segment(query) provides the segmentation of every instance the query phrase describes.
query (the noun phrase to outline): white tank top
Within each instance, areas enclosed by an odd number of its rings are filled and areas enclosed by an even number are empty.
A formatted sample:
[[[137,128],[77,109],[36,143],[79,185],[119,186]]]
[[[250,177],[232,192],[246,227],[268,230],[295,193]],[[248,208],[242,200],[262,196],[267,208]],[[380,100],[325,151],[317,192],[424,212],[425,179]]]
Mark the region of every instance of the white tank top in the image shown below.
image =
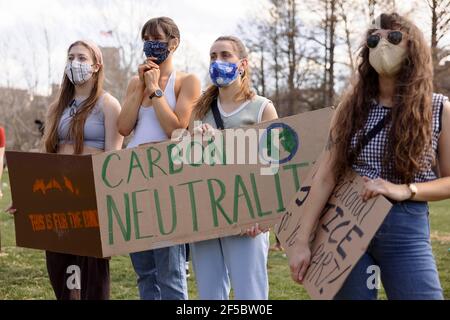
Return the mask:
[[[167,140],[169,138],[161,126],[154,109],[152,106],[140,106],[137,122],[134,130],[134,134],[126,148],[132,148],[142,144]],[[176,105],[175,83],[176,77],[176,71],[174,70],[171,74],[164,91],[164,96],[171,109],[174,110]]]

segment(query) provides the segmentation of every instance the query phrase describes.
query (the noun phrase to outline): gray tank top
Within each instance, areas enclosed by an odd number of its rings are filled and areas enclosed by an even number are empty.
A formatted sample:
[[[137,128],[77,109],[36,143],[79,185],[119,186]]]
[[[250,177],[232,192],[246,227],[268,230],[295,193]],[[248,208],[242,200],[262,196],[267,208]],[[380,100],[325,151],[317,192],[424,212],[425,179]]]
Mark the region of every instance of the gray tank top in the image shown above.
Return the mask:
[[[234,128],[252,125],[261,122],[263,112],[265,108],[271,101],[264,97],[257,95],[250,100],[247,100],[231,113],[226,113],[221,106],[219,98],[218,101],[218,108],[220,112],[224,125],[224,129]],[[207,123],[217,129],[212,111],[210,109],[202,120],[202,122]]]
[[[90,147],[102,150],[105,150],[105,128],[103,108],[103,104],[105,93],[98,100],[96,104],[86,120],[84,128],[84,145]],[[84,100],[74,99],[72,103],[65,109],[61,117],[58,127],[58,131],[59,145],[64,144],[74,144],[73,140],[69,139],[69,134],[72,118],[73,117]]]

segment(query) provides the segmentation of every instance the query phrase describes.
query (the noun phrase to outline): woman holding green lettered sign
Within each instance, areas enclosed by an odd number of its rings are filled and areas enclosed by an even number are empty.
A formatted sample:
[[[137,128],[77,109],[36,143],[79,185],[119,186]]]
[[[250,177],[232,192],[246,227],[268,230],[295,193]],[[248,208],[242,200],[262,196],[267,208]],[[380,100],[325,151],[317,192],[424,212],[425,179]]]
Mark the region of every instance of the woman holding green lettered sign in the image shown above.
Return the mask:
[[[77,41],[69,47],[65,74],[59,99],[49,107],[46,122],[44,140],[45,152],[69,154],[92,154],[101,152],[121,149],[123,138],[118,132],[116,123],[121,109],[119,101],[103,90],[104,73],[102,53],[96,44],[86,41]],[[100,258],[84,257],[46,251],[47,267],[49,275],[57,299],[87,299],[92,300],[109,299],[109,260]]]
[[[201,91],[199,79],[194,75],[178,71],[174,68],[173,55],[180,43],[180,31],[172,19],[163,16],[149,20],[141,29],[141,37],[144,43],[143,50],[147,58],[138,68],[138,75],[132,78],[128,86],[123,108],[118,121],[119,131],[127,137],[134,130],[134,134],[127,148],[136,147],[141,144],[164,141],[170,138],[174,130],[187,127],[189,122],[193,106]],[[152,300],[184,300],[188,298],[185,265],[185,244],[139,252],[129,254],[138,277],[138,286],[141,299]]]
[[[102,53],[97,45],[89,41],[76,41],[69,46],[65,71],[58,99],[49,106],[46,118],[45,132],[43,139],[43,151],[48,153],[69,154],[97,154],[105,151],[120,150],[122,146],[123,138],[117,131],[117,121],[121,108],[119,101],[103,90],[104,70]],[[109,260],[107,259],[89,257],[46,251],[47,270],[57,300],[102,300],[109,299],[110,287]],[[13,214],[16,210],[11,208],[7,210]]]
[[[248,62],[248,54],[244,45],[237,37],[220,37],[215,41],[210,50],[210,76],[213,83],[200,98],[195,108],[193,120],[201,120],[203,124],[193,129],[206,135],[212,133],[216,129],[236,128],[246,125],[253,124],[278,118],[277,113],[272,103],[267,99],[257,95],[251,90],[250,73]],[[225,237],[193,243],[191,247],[193,265],[197,283],[199,298],[223,300],[228,299],[230,291],[230,281],[236,299],[268,299],[268,286],[267,261],[269,246],[269,235],[256,225],[246,232],[246,235]]]
[[[290,259],[291,276],[297,283],[303,283],[307,269],[312,262],[309,241],[318,218],[337,182],[347,172],[352,169],[365,178],[365,184],[361,195],[365,201],[381,194],[392,202],[393,206],[363,255],[350,273],[335,299],[377,299],[377,289],[368,285],[369,271],[375,265],[379,266],[382,283],[389,299],[444,299],[431,246],[427,201],[435,201],[450,198],[450,104],[447,97],[433,93],[433,78],[431,52],[421,31],[416,25],[397,14],[381,14],[367,33],[365,43],[360,52],[360,60],[354,84],[344,96],[332,124],[329,141],[325,154],[314,178],[308,198],[303,202],[303,209],[306,213]]]

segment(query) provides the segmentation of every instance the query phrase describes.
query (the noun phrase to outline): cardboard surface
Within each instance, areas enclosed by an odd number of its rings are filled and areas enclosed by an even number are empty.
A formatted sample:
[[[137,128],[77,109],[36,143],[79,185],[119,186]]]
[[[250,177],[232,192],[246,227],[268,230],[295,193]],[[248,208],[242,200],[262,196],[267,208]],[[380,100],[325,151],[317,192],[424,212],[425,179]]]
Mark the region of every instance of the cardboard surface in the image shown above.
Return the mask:
[[[312,299],[332,299],[342,286],[345,280],[355,265],[366,250],[370,242],[392,207],[391,203],[381,195],[364,203],[360,195],[363,185],[363,179],[354,172],[338,183],[321,214],[311,245],[311,260],[303,284]],[[296,237],[302,229],[302,220],[305,214],[302,206],[310,193],[312,181],[317,165],[312,168],[302,185],[300,191],[294,196],[280,222],[275,226],[275,231],[288,256],[292,255],[295,249]]]
[[[237,234],[258,222],[262,227],[274,225],[280,218],[287,204],[299,188],[310,167],[324,148],[333,111],[328,108],[259,124],[244,129],[261,129],[263,145],[269,131],[273,129],[280,129],[280,168],[276,175],[261,175],[261,169],[267,164],[232,164],[227,158],[227,164],[206,165],[177,164],[170,155],[179,151],[173,141],[144,145],[136,148],[92,155],[80,156],[7,152],[14,204],[18,211],[16,218],[16,229],[17,245],[60,252],[104,257]],[[97,210],[98,227],[91,223],[79,228],[72,227],[70,213],[77,212],[85,213],[89,221],[94,221],[94,210]],[[65,178],[77,189],[73,192],[65,185]],[[235,146],[235,156],[241,155],[242,151]],[[228,146],[229,140],[225,132],[224,145]],[[208,142],[202,145],[208,151]],[[239,132],[245,135],[252,130]]]
[[[17,246],[48,250],[58,252],[76,253],[81,255],[102,257],[100,241],[100,234],[95,193],[91,156],[60,155],[37,153],[7,152],[7,156],[12,194],[12,200],[17,211],[14,218],[15,222],[16,240]]]

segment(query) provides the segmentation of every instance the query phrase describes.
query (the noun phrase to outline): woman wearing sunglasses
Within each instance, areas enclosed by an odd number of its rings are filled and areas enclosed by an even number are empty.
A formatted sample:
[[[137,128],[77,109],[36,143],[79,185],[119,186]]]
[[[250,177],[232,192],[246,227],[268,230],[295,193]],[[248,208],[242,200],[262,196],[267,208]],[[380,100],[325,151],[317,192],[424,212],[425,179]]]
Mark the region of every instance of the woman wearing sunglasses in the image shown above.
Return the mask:
[[[433,93],[433,75],[430,49],[422,33],[413,23],[394,13],[389,15],[383,14],[377,19],[377,27],[367,31],[367,40],[360,53],[360,61],[354,82],[344,96],[332,123],[329,140],[308,198],[303,205],[306,215],[297,239],[295,254],[290,259],[291,276],[297,283],[302,283],[311,258],[309,240],[318,218],[338,179],[351,169],[364,177],[365,183],[362,195],[365,200],[382,194],[394,205],[363,255],[350,273],[335,299],[377,299],[377,289],[369,286],[370,266],[379,265],[382,284],[389,299],[444,299],[435,262],[431,248],[427,201],[435,201],[450,198],[450,104],[445,96]]]

